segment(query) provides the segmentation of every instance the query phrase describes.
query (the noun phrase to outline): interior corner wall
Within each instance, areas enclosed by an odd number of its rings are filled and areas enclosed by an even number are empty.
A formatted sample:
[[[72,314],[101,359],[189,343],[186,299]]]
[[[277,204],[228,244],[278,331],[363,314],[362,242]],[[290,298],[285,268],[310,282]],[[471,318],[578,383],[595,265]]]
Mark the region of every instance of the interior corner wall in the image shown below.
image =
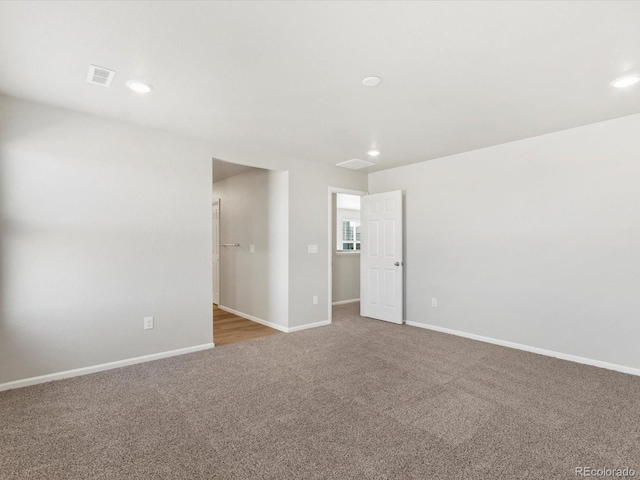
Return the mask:
[[[220,247],[220,305],[286,328],[288,324],[288,173],[259,169],[253,169],[213,184],[213,198],[220,198],[220,244],[240,243],[239,247]],[[250,245],[254,245],[255,253],[250,253]]]
[[[210,343],[212,339],[211,227],[211,147],[198,140],[57,108],[0,96],[0,384],[32,377]],[[155,316],[155,329],[143,330],[143,317]]]
[[[289,326],[294,328],[329,321],[327,307],[329,300],[329,273],[328,262],[331,252],[327,251],[331,232],[328,228],[330,209],[328,198],[329,187],[343,188],[351,190],[366,191],[367,176],[359,172],[312,162],[300,162],[291,166],[289,173],[290,238],[289,249],[290,269]],[[308,245],[318,245],[318,254],[308,254]],[[312,301],[314,295],[318,296],[318,304],[314,305]]]
[[[640,334],[640,248],[640,141],[640,114],[626,117],[368,175],[371,193],[400,189],[406,193],[406,316],[408,320],[633,368],[640,368],[640,350],[636,344]],[[431,297],[439,299],[437,308],[430,307]]]
[[[268,179],[269,183],[269,195],[268,202],[270,214],[269,242],[270,246],[268,269],[269,273],[268,284],[270,302],[269,307],[269,318],[274,322],[285,326],[289,326],[289,237],[290,233],[289,226],[289,171],[270,171]]]

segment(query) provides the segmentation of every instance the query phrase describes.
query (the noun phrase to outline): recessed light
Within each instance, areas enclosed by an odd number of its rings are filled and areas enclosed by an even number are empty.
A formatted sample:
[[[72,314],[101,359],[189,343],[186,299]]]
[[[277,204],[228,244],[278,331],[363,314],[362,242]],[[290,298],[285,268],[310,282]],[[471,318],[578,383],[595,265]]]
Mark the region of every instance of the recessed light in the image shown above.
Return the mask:
[[[137,93],[144,94],[149,93],[152,89],[150,85],[137,81],[136,81],[131,80],[126,82],[127,87],[131,89],[133,91]]]
[[[378,86],[381,82],[381,78],[374,76],[370,76],[372,77],[367,77],[362,80],[362,84],[365,86],[372,87]]]
[[[372,157],[376,157],[380,155],[380,151],[379,151],[376,149],[372,149],[368,151],[367,154]]]
[[[627,76],[621,77],[612,82],[612,86],[616,88],[625,88],[634,85],[640,81],[640,75],[629,75]]]

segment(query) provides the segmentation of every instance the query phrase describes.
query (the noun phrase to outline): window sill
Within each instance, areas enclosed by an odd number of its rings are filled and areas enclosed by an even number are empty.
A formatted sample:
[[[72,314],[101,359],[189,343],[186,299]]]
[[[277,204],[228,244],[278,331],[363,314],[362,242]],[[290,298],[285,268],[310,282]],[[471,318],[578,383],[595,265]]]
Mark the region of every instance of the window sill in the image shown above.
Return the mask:
[[[360,251],[336,251],[336,254],[340,256],[344,255],[348,256],[355,255],[360,255]]]

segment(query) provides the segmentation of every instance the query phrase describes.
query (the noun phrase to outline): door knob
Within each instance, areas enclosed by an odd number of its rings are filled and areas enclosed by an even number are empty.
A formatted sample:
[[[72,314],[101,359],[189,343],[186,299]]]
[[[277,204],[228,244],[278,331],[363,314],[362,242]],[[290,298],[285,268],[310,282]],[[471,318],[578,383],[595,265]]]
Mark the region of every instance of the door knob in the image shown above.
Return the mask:
[[[396,266],[400,266],[403,264],[400,262],[395,262],[394,265]]]

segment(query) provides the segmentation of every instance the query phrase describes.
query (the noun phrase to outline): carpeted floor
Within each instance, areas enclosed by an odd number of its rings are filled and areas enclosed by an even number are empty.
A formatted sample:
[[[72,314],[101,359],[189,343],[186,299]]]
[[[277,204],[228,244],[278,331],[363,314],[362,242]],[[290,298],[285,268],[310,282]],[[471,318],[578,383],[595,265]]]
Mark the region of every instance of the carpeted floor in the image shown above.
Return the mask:
[[[361,479],[576,479],[575,467],[608,468],[633,467],[640,478],[640,378],[406,326],[400,326],[358,317],[356,304],[336,307],[332,326],[261,339],[111,371],[0,393],[0,479],[9,479]]]

